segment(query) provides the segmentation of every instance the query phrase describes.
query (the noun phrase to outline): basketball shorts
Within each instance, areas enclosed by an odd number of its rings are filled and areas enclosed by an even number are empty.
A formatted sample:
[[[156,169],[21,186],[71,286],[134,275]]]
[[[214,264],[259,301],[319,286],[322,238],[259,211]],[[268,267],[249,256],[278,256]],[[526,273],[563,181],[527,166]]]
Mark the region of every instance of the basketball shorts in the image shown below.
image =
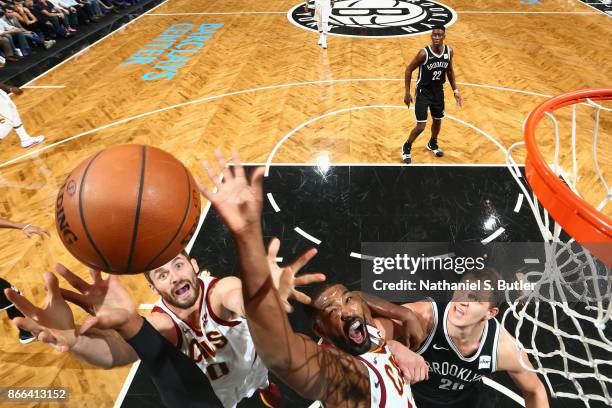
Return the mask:
[[[417,87],[415,101],[415,114],[417,122],[427,122],[428,110],[430,111],[433,119],[442,119],[444,116],[444,108],[445,108],[443,88]]]
[[[331,14],[331,5],[329,0],[319,0],[315,1],[315,19],[318,20],[320,19],[323,22],[328,22]]]
[[[417,407],[421,408],[491,408],[495,405],[491,405],[491,399],[486,397],[490,396],[486,391],[480,387],[476,387],[476,389],[463,393],[458,400],[452,401],[446,401],[443,399],[439,400],[414,393],[414,399]]]

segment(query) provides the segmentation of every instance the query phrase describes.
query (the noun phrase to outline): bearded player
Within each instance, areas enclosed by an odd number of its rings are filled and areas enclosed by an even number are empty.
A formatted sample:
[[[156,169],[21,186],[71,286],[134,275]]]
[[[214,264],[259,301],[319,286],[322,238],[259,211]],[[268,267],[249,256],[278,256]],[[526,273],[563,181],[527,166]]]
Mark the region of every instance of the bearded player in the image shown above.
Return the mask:
[[[183,252],[165,265],[145,273],[151,289],[160,297],[147,321],[173,345],[195,362],[208,378],[217,397],[224,407],[234,407],[241,399],[251,397],[257,390],[267,406],[278,405],[270,400],[278,398],[278,391],[268,384],[268,372],[255,350],[244,315],[241,282],[236,276],[219,279],[208,276],[198,277],[199,268],[196,261]],[[121,338],[129,339],[139,331],[143,323],[128,295],[115,275],[104,281],[98,271],[92,271],[93,283],[89,284],[61,265],[55,268],[79,293],[57,289],[57,278],[51,274],[45,276],[46,285],[53,298],[45,310],[36,308],[26,299],[12,291],[6,291],[9,298],[28,317],[15,320],[19,327],[27,328],[37,335],[40,340],[50,344],[60,351],[66,351],[91,364],[107,368],[129,364],[139,359],[131,345]],[[293,288],[297,285],[322,280],[324,275],[303,275],[295,280],[293,275],[284,277],[281,292],[285,293],[284,304],[289,308],[286,298],[295,297],[304,301],[304,295]],[[65,303],[64,298],[80,306],[95,316],[86,321],[77,333],[70,308],[57,306]],[[269,258],[278,283],[284,271],[275,264],[279,243],[277,239],[270,244]],[[291,269],[297,272],[300,268],[294,264]]]
[[[256,169],[248,183],[237,153],[234,153],[235,173],[225,168],[225,160],[218,154],[219,164],[224,174],[223,182],[207,167],[211,180],[216,184],[217,193],[201,189],[233,235],[241,271],[243,296],[247,319],[257,351],[266,366],[295,391],[306,399],[322,401],[326,407],[414,407],[410,386],[405,380],[402,371],[392,353],[392,348],[398,346],[397,342],[386,343],[380,330],[375,324],[365,303],[342,285],[331,285],[312,295],[311,315],[314,319],[315,331],[325,342],[324,347],[319,347],[316,342],[304,335],[294,332],[283,309],[281,297],[274,286],[263,243],[261,225],[263,168]],[[317,251],[311,248],[301,259],[312,257]]]

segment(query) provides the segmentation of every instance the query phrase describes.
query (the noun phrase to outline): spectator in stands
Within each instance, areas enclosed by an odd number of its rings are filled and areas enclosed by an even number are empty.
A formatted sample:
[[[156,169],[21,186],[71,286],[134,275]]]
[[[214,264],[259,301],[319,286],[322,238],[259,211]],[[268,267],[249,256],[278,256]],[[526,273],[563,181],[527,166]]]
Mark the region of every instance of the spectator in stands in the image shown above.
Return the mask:
[[[27,30],[23,27],[19,21],[17,12],[14,8],[8,7],[3,18],[10,26],[17,28],[20,32],[24,34],[29,44],[35,46],[43,47],[47,49],[51,47],[55,44],[55,40],[47,40],[46,42],[44,36],[41,32],[40,34],[33,31]]]
[[[54,36],[70,37],[73,34],[67,20],[64,15],[60,10],[56,9],[54,5],[44,0],[25,0],[24,5],[28,7],[33,14],[39,21],[45,23],[49,22],[52,27],[52,31]]]
[[[13,53],[20,57],[28,55],[30,52],[30,48],[26,38],[23,32],[19,29],[8,24],[4,18],[4,11],[0,9],[0,36],[1,36],[10,40],[11,46],[13,49]]]
[[[79,3],[84,4],[90,16],[92,21],[99,21],[99,20],[103,15],[103,14],[97,0],[75,0]]]
[[[11,38],[4,37],[0,35],[0,52],[2,59],[0,64],[0,68],[4,66],[5,60],[14,62],[19,60],[19,57],[15,53],[14,48],[10,39]]]
[[[107,14],[111,12],[113,12],[118,13],[118,9],[114,6],[110,0],[96,0],[102,11]]]
[[[14,6],[14,9],[17,15],[17,18],[22,27],[24,27],[26,30],[34,32],[42,36],[51,32],[52,32],[53,26],[50,21],[44,22],[40,21],[32,12],[28,7],[24,7],[23,2],[17,1]]]
[[[64,15],[68,22],[68,31],[73,30],[73,33],[77,31],[76,29],[79,25],[79,17],[76,8],[72,7],[65,7],[61,6],[59,0],[45,0],[46,2],[54,5],[56,10],[59,10]]]

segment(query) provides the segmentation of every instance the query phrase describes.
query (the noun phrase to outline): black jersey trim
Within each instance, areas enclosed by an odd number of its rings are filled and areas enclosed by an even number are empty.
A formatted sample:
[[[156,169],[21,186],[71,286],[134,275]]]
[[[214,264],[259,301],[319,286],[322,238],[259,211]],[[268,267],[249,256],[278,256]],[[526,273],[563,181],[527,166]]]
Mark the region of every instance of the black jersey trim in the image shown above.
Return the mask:
[[[492,357],[491,355],[492,363],[492,372],[498,371],[497,370],[497,355],[499,340],[500,332],[501,332],[499,320],[498,322],[496,318],[491,319],[494,320],[496,324],[496,330],[494,338],[494,342],[492,350]]]
[[[447,324],[448,318],[448,313],[453,302],[449,302],[445,308],[443,324],[444,334],[447,341],[451,348],[462,361],[471,362],[475,361],[480,355],[486,341],[489,327],[489,321],[486,321],[480,340],[478,350],[470,357],[466,357],[462,355],[455,345],[448,333],[448,328]]]
[[[442,53],[438,55],[438,54],[435,53],[431,47],[431,46],[428,45],[427,47],[431,53],[431,54],[437,58],[443,58],[446,52],[446,49],[447,45],[444,45],[442,51]]]
[[[439,321],[438,316],[438,308],[436,302],[431,298],[424,299],[431,303],[432,311],[432,315],[433,321],[432,328],[427,338],[423,343],[416,353],[418,354],[422,354],[426,351],[433,340],[436,332]]]

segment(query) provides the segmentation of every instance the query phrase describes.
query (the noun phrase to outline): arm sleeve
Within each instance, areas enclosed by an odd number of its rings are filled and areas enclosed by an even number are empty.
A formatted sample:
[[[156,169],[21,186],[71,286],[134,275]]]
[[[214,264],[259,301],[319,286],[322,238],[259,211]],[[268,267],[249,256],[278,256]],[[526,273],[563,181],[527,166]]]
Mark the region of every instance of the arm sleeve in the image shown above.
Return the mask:
[[[222,407],[208,379],[198,366],[160,334],[147,320],[143,318],[144,322],[138,333],[127,341],[134,349],[141,360],[141,366],[150,377],[158,391],[163,404],[168,407],[178,407],[185,408],[198,407],[215,408]]]

